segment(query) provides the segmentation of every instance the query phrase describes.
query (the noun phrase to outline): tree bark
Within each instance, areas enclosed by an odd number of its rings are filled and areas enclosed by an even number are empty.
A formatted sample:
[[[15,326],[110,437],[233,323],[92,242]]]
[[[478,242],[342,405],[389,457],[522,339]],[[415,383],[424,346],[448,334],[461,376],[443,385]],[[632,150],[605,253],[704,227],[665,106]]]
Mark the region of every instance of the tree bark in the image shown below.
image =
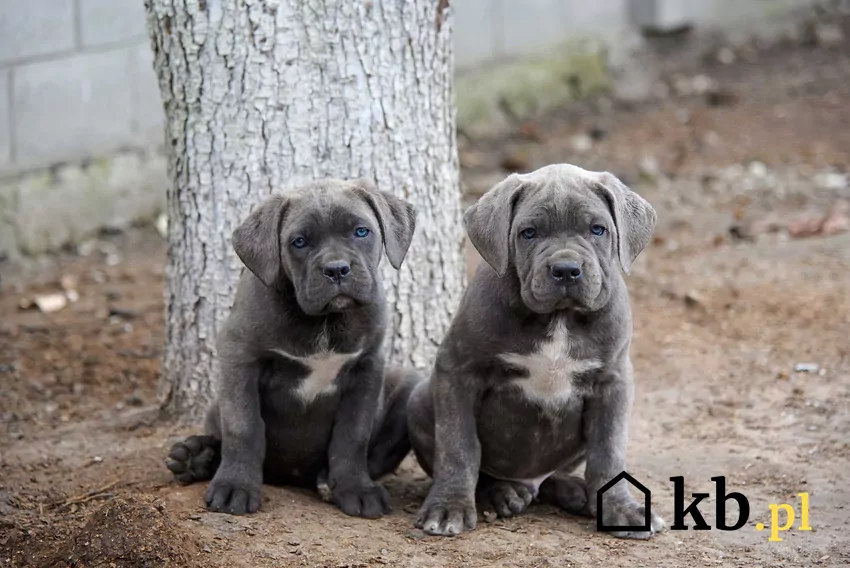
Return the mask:
[[[383,262],[391,319],[386,349],[391,362],[428,369],[464,286],[460,200],[452,86],[453,68],[450,13],[447,0],[146,0],[147,19],[166,116],[166,144],[171,184],[168,193],[168,264],[166,273],[167,329],[159,399],[165,410],[187,419],[198,419],[214,395],[216,370],[214,340],[231,304],[241,266],[230,245],[230,233],[258,202],[270,194],[322,177],[372,177],[379,186],[411,201],[418,210],[417,236],[399,273]]]

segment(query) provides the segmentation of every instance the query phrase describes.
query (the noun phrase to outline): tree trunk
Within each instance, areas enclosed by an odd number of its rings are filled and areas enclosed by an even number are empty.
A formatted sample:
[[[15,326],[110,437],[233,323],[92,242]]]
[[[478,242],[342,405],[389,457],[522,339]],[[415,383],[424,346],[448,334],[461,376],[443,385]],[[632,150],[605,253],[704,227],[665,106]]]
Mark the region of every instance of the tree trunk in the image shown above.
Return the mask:
[[[230,245],[231,232],[256,204],[272,193],[321,177],[372,177],[377,185],[409,200],[418,210],[417,233],[403,267],[398,273],[383,262],[391,319],[386,349],[391,362],[428,369],[464,286],[460,200],[452,88],[453,58],[448,0],[146,0],[148,23],[166,118],[166,142],[171,183],[168,196],[167,332],[159,399],[165,409],[184,418],[197,419],[213,397],[216,372],[214,340],[231,304],[241,266]]]

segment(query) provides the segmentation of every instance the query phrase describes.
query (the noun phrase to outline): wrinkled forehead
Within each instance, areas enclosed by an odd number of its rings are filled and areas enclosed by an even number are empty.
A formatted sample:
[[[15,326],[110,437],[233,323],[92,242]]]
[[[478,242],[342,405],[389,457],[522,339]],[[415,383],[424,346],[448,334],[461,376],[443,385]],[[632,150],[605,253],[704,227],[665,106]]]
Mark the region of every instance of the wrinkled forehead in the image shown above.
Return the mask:
[[[574,166],[562,166],[545,168],[520,176],[526,189],[517,205],[515,221],[542,219],[565,225],[574,222],[610,218],[609,208],[599,189],[600,183],[595,174]]]
[[[290,193],[290,204],[283,222],[285,228],[299,228],[303,230],[308,227],[323,230],[342,229],[355,222],[367,222],[377,229],[377,220],[372,209],[363,198],[355,191],[354,187],[340,182],[316,183]]]

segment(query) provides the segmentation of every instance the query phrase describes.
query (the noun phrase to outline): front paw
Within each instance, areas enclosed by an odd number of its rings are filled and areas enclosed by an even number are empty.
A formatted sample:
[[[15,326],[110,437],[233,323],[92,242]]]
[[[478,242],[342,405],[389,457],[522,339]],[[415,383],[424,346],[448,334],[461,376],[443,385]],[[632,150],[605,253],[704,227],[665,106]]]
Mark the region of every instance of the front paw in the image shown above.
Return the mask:
[[[349,484],[336,483],[331,491],[332,499],[346,515],[357,516],[371,519],[378,518],[390,511],[389,496],[386,490],[381,484],[370,480]]]
[[[637,539],[646,540],[664,529],[666,523],[657,515],[652,513],[649,522],[649,530],[646,530],[647,516],[645,507],[630,499],[619,502],[603,502],[602,520],[605,527],[635,527],[635,530],[609,530],[610,534],[618,538]],[[599,510],[595,514],[600,515]]]
[[[243,473],[220,469],[213,478],[205,494],[205,503],[209,510],[237,515],[250,514],[258,511],[261,503],[261,482]]]
[[[427,534],[442,536],[455,536],[461,533],[464,529],[471,530],[475,529],[477,522],[477,514],[474,497],[465,495],[458,495],[432,488],[432,489],[419,511],[414,524],[417,528],[424,530]]]

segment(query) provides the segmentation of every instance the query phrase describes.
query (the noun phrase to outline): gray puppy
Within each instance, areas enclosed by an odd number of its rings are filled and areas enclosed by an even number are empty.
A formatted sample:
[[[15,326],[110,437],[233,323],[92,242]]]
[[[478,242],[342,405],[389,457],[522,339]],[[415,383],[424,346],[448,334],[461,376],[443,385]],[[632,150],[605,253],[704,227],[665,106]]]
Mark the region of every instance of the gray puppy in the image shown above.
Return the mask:
[[[535,497],[577,514],[597,515],[596,491],[626,469],[627,426],[633,399],[633,377],[629,354],[631,322],[628,294],[619,266],[625,273],[649,241],[657,217],[652,207],[613,176],[564,164],[548,166],[525,175],[510,175],[465,212],[464,223],[470,239],[483,258],[438,353],[431,379],[416,386],[408,405],[408,419],[413,449],[421,465],[435,480],[414,524],[431,535],[454,535],[477,526],[476,502],[506,518],[523,512]],[[605,493],[602,516],[606,525],[641,527],[647,519],[623,480]],[[615,531],[620,537],[647,538],[663,527],[663,521],[653,514],[650,530]],[[586,461],[585,479],[571,474]]]
[[[388,495],[376,479],[394,470],[410,449],[404,408],[417,379],[415,373],[384,368],[383,342],[386,326],[386,304],[378,267],[384,249],[392,266],[399,269],[414,234],[415,212],[411,205],[361,180],[346,182],[329,179],[265,201],[233,232],[232,245],[245,265],[231,313],[217,339],[217,351],[221,372],[218,402],[208,411],[205,436],[194,436],[173,446],[166,462],[178,481],[185,483],[213,478],[204,498],[208,509],[236,514],[256,512],[260,506],[262,482],[318,487],[347,514],[375,518],[389,511]]]

